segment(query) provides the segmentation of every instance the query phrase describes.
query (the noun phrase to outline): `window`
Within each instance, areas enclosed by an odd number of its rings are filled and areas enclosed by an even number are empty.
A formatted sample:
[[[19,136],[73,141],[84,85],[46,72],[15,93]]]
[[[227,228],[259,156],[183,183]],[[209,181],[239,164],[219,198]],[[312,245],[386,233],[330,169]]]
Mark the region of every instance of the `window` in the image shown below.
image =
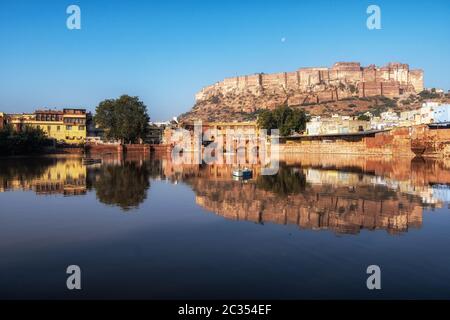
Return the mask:
[[[60,126],[57,126],[57,131],[60,131]]]
[[[72,130],[72,126],[71,125],[67,125],[66,128],[66,130]]]
[[[79,125],[78,130],[81,131],[85,130],[85,126],[80,126]]]
[[[50,132],[51,130],[51,126],[47,126],[47,131]]]

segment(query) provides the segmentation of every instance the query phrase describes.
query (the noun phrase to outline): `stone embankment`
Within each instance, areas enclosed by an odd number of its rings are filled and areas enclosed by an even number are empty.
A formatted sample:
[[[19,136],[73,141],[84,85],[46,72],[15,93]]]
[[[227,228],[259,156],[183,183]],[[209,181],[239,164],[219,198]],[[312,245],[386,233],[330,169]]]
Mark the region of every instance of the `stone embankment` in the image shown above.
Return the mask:
[[[106,154],[125,153],[129,153],[136,152],[148,154],[152,152],[159,153],[164,153],[170,151],[171,149],[169,145],[161,144],[123,144],[125,145],[117,144],[86,144],[85,149],[86,153],[97,154]]]
[[[427,126],[423,125],[419,126],[398,128],[387,131],[376,133],[370,136],[334,136],[311,139],[307,137],[295,140],[288,141],[284,144],[280,145],[280,153],[286,153],[350,154],[361,155],[377,155],[404,156],[413,157],[417,155],[427,157],[450,157],[450,129],[431,129]]]

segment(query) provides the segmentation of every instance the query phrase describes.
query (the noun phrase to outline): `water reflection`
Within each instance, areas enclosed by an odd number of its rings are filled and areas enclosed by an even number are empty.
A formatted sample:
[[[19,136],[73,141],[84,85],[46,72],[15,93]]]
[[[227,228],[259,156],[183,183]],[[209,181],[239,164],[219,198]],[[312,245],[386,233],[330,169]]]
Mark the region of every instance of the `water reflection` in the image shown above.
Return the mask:
[[[294,168],[283,166],[281,166],[278,171],[277,175],[262,175],[257,178],[256,183],[257,187],[264,190],[273,192],[278,195],[285,196],[292,194],[297,194],[305,191],[307,185],[307,181],[306,176],[303,171],[298,168]]]
[[[69,159],[59,158],[43,157],[41,158],[27,159],[23,158],[11,159],[2,159],[0,162],[0,192],[11,190],[34,190],[38,195],[61,194],[66,196],[81,195],[86,194],[86,167],[81,164],[81,159]]]
[[[276,177],[258,177],[255,183],[242,184],[225,181],[215,181],[208,183],[199,179],[191,179],[190,182],[197,195],[196,200],[199,205],[222,216],[230,219],[251,221],[261,223],[294,224],[301,228],[317,230],[322,229],[329,229],[339,233],[357,233],[362,229],[384,229],[391,233],[407,231],[409,227],[419,227],[422,222],[422,210],[423,204],[419,198],[391,189],[386,184],[374,183],[372,176],[331,170],[321,170],[299,166],[291,167],[284,165]]]
[[[169,182],[186,184],[194,191],[196,203],[201,207],[228,219],[249,221],[262,224],[269,223],[296,225],[300,228],[316,230],[331,230],[337,233],[358,234],[362,229],[373,230],[382,229],[391,234],[406,232],[410,228],[421,228],[424,207],[432,209],[446,206],[450,198],[450,161],[398,158],[327,156],[312,155],[304,156],[283,156],[278,174],[273,176],[262,176],[258,165],[252,165],[253,178],[247,181],[234,181],[232,177],[232,167],[225,165],[176,165],[166,158],[152,158],[140,155],[130,155],[126,158],[104,157],[102,165],[84,166],[79,158],[56,158],[48,157],[29,159],[0,160],[0,192],[24,190],[33,190],[37,195],[60,194],[66,196],[83,195],[94,191],[98,201],[104,204],[119,207],[124,211],[139,210],[139,205],[146,201],[152,180],[165,180]]]
[[[125,162],[122,166],[112,165],[106,165],[94,170],[89,170],[89,175],[92,180],[92,186],[96,191],[97,199],[104,204],[112,205],[116,205],[125,210],[128,210],[136,207],[146,199],[147,191],[150,186],[149,173],[145,165],[138,165],[132,162]]]

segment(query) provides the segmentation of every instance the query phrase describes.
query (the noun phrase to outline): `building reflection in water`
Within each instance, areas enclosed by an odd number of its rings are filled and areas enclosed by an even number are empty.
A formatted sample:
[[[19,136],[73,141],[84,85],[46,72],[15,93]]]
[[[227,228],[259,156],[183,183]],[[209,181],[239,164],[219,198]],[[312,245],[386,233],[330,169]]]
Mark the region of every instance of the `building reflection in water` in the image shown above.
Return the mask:
[[[0,192],[7,190],[31,190],[40,195],[61,194],[67,196],[82,195],[86,194],[86,167],[82,165],[80,158],[63,158],[41,157],[43,158],[26,159],[28,158],[7,159],[1,160],[0,171]]]
[[[300,228],[316,230],[330,230],[334,232],[356,234],[363,229],[372,230],[383,229],[392,234],[405,232],[410,228],[421,228],[424,208],[434,209],[445,206],[450,200],[450,161],[398,158],[399,159],[360,156],[324,156],[317,155],[299,156],[283,156],[278,174],[273,176],[262,176],[260,166],[252,164],[253,178],[247,181],[233,181],[231,165],[177,165],[163,157],[151,158],[146,156],[129,154],[125,159],[105,155],[102,164],[84,167],[80,158],[51,158],[0,160],[0,192],[19,190],[33,190],[37,195],[60,194],[67,196],[83,195],[90,191],[94,191],[99,202],[108,205],[117,206],[126,211],[138,208],[147,198],[151,180],[163,180],[188,184],[196,194],[196,204],[207,210],[229,219],[257,222],[296,225]]]
[[[164,176],[175,181],[182,181],[190,185],[196,194],[196,202],[205,209],[229,219],[262,223],[293,224],[301,228],[317,230],[328,229],[338,233],[348,233],[355,234],[364,229],[372,230],[383,229],[392,234],[404,233],[410,228],[419,228],[422,224],[423,208],[433,209],[444,206],[449,200],[450,162],[433,160],[398,158],[399,159],[360,156],[345,156],[295,155],[283,157],[277,176],[261,176],[259,167],[253,165],[254,179],[246,182],[236,182],[231,179],[232,167],[224,165],[200,166],[176,166],[167,160],[163,160]]]

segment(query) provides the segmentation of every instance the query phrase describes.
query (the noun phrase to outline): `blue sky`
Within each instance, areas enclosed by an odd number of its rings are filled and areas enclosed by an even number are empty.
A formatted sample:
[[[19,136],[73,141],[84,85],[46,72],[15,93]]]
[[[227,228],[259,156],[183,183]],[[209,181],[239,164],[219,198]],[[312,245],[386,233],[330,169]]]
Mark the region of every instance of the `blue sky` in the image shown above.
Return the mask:
[[[147,104],[152,120],[166,120],[192,108],[195,93],[203,87],[226,77],[261,72],[269,73],[295,70],[307,66],[330,66],[337,61],[360,61],[363,65],[372,64],[382,65],[390,61],[409,63],[411,67],[425,70],[425,86],[450,89],[450,1],[307,1],[223,0],[196,1],[92,0],[70,1],[60,0],[46,1],[0,0],[0,112],[28,112],[40,107],[84,107],[91,110],[103,99],[116,97],[125,93],[138,96]],[[375,3],[381,7],[382,30],[367,30],[366,25],[366,7]],[[67,30],[66,25],[66,9],[71,3],[81,7],[81,30]]]

